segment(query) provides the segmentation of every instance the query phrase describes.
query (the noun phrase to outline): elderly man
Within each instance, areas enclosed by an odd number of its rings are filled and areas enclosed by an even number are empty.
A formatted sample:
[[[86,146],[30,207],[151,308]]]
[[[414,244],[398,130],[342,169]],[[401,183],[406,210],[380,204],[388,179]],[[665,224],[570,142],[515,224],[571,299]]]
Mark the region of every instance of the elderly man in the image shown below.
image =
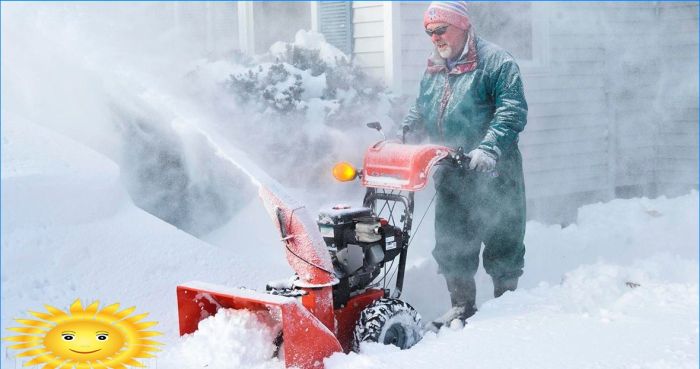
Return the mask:
[[[517,144],[519,134],[526,124],[527,108],[518,65],[510,54],[498,46],[476,36],[470,21],[465,2],[432,2],[424,15],[424,28],[435,47],[420,85],[419,95],[404,122],[410,131],[427,134],[431,141],[467,151],[470,171],[445,166],[439,167],[433,176],[437,194],[435,221],[436,244],[433,255],[446,281],[451,298],[452,307],[446,314],[432,322],[428,329],[436,329],[457,319],[463,322],[476,312],[475,299],[476,289],[474,276],[478,268],[482,241],[484,245],[483,260],[485,271],[492,277],[495,298],[516,287],[524,267],[525,196],[521,157]]]

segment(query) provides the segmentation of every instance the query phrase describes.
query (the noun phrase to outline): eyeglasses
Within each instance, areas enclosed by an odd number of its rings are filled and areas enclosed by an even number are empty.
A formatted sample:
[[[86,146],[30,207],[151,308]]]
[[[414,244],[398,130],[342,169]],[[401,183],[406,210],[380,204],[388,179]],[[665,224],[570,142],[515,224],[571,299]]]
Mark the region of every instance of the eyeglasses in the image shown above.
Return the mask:
[[[442,35],[446,32],[449,25],[445,25],[436,28],[432,30],[427,29],[426,27],[425,32],[428,36],[432,37],[433,33],[435,35],[441,36]]]

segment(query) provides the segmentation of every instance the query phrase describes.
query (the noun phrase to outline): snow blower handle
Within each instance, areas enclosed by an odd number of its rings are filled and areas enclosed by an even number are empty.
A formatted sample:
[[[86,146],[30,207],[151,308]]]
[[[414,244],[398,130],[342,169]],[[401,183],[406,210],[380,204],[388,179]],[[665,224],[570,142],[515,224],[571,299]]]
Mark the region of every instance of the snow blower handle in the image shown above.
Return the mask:
[[[377,121],[373,122],[371,122],[366,124],[367,127],[377,130],[382,136],[384,141],[385,139],[386,141],[386,137],[382,129],[382,128],[381,124]]]
[[[453,166],[464,169],[466,171],[476,172],[469,169],[470,159],[464,152],[463,147],[459,147],[454,150],[450,150],[450,154],[445,158],[445,162]],[[484,174],[494,178],[499,176],[498,171],[495,169],[491,171]]]
[[[406,144],[406,137],[407,133],[411,130],[409,125],[403,125],[402,128],[402,143],[405,144]]]

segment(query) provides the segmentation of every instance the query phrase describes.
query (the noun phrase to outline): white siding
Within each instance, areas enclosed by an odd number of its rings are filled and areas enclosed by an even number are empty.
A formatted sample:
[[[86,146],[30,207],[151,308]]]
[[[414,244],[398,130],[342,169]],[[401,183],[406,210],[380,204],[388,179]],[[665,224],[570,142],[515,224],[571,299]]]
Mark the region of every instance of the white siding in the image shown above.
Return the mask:
[[[366,73],[376,78],[383,79],[385,74],[384,49],[384,6],[383,2],[366,2],[353,2],[352,6],[353,10],[352,22],[353,24],[353,55],[354,59]]]
[[[578,193],[590,194],[594,199],[609,195],[611,174],[609,170],[610,146],[608,132],[610,122],[607,112],[607,98],[604,90],[605,82],[605,69],[602,46],[586,35],[597,17],[589,12],[595,10],[595,6],[575,5],[558,7],[551,5],[547,16],[534,21],[548,23],[547,40],[533,40],[549,44],[549,61],[540,72],[533,72],[523,69],[523,76],[529,108],[528,124],[521,136],[520,148],[523,154],[527,193],[536,214],[551,211],[559,213],[565,210],[555,209],[566,205],[546,199],[555,196],[562,196]],[[572,21],[587,17],[588,23]],[[548,205],[545,210],[538,200]]]
[[[665,193],[683,192],[690,186],[697,187],[698,181],[698,28],[698,3],[663,3],[658,15],[661,25],[661,43],[663,58],[663,68],[665,72],[659,76],[660,82],[658,105],[661,110],[661,124],[659,129],[656,174],[656,181],[659,191]]]
[[[237,9],[237,4],[217,2],[180,2],[172,4],[173,18],[177,31],[185,38],[198,41],[200,48],[199,53],[206,53],[216,55],[220,55],[238,48]]]
[[[401,2],[401,25],[402,49],[401,53],[402,73],[402,83],[403,93],[415,97],[418,91],[419,83],[425,69],[426,61],[432,49],[430,40],[424,32],[423,25],[423,14],[430,2]]]
[[[541,3],[536,21],[546,32],[533,41],[546,46],[539,64],[521,63],[526,94],[530,109],[527,128],[521,135],[520,148],[523,153],[527,192],[532,216],[563,214],[579,205],[569,203],[572,198],[585,202],[610,198],[615,195],[653,195],[670,191],[685,191],[698,185],[698,3],[623,3]],[[422,15],[428,3],[402,3],[402,59],[404,93],[415,96],[431,46],[422,29]],[[551,201],[559,195],[567,202]]]

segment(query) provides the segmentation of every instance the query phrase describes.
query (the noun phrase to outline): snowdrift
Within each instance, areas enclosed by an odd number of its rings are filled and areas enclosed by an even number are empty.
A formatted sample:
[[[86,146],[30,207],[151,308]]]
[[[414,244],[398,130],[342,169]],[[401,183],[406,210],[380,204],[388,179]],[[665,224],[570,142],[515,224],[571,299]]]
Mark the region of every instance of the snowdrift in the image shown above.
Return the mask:
[[[237,218],[210,236],[220,243],[232,238],[230,247],[212,246],[177,229],[135,207],[125,193],[115,163],[86,147],[32,123],[10,120],[3,123],[2,212],[2,288],[3,302],[2,327],[45,303],[66,306],[76,298],[134,305],[151,315],[165,335],[166,351],[148,365],[169,368],[194,367],[227,368],[281,368],[279,359],[269,359],[270,348],[252,315],[234,311],[202,322],[204,329],[191,337],[178,339],[174,286],[186,280],[202,280],[220,284],[261,288],[265,282],[289,275],[276,236],[250,237],[273,229],[261,205],[251,205],[246,217]],[[428,365],[447,368],[477,367],[482,368],[690,368],[698,365],[698,236],[697,223],[698,193],[675,198],[618,200],[581,207],[578,222],[565,228],[533,222],[528,223],[526,269],[521,289],[496,300],[490,298],[490,281],[481,273],[479,279],[479,311],[464,329],[445,329],[438,334],[430,334],[412,350],[400,351],[392,347],[369,344],[362,347],[361,354],[337,354],[326,360],[327,368],[424,368]],[[430,244],[411,249],[412,267],[408,270],[406,298],[428,318],[443,311],[448,300],[429,254]],[[1,359],[4,367],[23,363],[10,352]],[[424,226],[422,240],[433,237],[429,226]]]

